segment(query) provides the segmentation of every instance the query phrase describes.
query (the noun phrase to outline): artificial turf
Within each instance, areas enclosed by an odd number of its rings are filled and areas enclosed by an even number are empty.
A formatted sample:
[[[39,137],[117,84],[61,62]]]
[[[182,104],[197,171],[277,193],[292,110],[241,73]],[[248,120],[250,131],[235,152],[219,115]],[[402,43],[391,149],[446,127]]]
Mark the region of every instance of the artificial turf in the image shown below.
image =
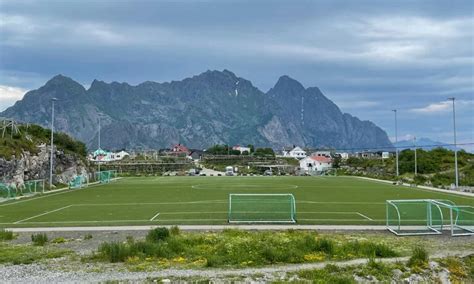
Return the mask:
[[[145,177],[141,178],[125,178],[103,185],[32,197],[0,204],[0,227],[65,226],[110,225],[209,224],[227,224],[229,193],[292,193],[296,200],[296,216],[298,224],[363,224],[368,225],[385,224],[385,201],[389,199],[449,199],[457,204],[474,206],[474,198],[446,193],[394,185],[351,177]]]

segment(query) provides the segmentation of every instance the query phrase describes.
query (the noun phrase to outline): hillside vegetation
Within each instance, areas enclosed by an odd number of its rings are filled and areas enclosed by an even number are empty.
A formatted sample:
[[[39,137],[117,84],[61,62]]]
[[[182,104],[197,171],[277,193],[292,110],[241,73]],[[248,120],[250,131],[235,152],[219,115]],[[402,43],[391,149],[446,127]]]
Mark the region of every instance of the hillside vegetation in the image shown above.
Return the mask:
[[[11,127],[6,129],[4,137],[0,137],[0,157],[9,160],[13,157],[19,157],[22,152],[28,152],[32,154],[36,154],[39,152],[38,145],[50,143],[51,131],[50,129],[46,129],[37,125],[18,125],[18,131],[12,131]],[[79,156],[84,157],[87,155],[87,150],[85,144],[72,138],[65,133],[55,132],[54,137],[54,143],[57,148],[66,152],[78,154]]]

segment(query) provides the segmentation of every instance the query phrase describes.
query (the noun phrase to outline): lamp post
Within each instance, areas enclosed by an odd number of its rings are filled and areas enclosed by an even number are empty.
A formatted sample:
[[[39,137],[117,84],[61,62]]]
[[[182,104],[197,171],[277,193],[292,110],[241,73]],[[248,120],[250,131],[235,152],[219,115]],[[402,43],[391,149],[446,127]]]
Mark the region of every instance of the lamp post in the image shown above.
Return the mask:
[[[395,119],[395,142],[397,145],[398,139],[398,134],[397,117],[397,110],[395,109],[391,111],[395,112],[394,113]],[[396,175],[398,178],[399,174],[399,157],[398,148],[396,145]]]
[[[452,101],[453,113],[453,125],[454,143],[455,161],[455,185],[457,189],[459,185],[458,162],[457,159],[457,150],[456,131],[456,126],[455,107],[455,98],[453,97],[451,98],[449,98],[447,99]]]
[[[52,188],[52,184],[53,166],[53,158],[54,150],[53,152],[54,144],[54,109],[56,98],[52,98],[51,100],[52,104],[52,110],[51,129],[51,144],[50,163],[50,168],[49,185],[50,191]]]

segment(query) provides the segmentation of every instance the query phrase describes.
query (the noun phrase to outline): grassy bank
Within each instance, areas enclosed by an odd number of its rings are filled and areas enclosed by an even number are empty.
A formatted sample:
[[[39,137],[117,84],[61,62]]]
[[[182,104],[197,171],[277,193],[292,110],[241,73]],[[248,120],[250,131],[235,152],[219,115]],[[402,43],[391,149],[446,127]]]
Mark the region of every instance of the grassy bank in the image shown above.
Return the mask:
[[[164,228],[158,228],[151,231],[145,240],[135,240],[130,238],[125,242],[107,242],[102,244],[92,258],[96,260],[111,262],[124,262],[138,269],[145,269],[156,265],[165,267],[179,265],[199,267],[246,267],[285,263],[299,263],[320,262],[328,260],[344,260],[374,257],[380,258],[397,256],[400,254],[384,243],[365,240],[337,241],[313,232],[290,231],[278,232],[251,232],[236,230],[225,230],[219,233],[204,233],[200,234],[182,233],[175,228],[169,232]]]

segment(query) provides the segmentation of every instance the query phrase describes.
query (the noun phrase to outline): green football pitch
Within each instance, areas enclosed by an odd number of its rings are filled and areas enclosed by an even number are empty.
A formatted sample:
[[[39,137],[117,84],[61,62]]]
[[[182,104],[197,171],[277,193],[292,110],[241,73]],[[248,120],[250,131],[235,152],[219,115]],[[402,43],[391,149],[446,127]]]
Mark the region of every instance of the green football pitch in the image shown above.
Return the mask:
[[[144,178],[123,178],[107,184],[43,195],[0,204],[0,227],[67,226],[115,225],[227,224],[229,200],[229,194],[234,193],[257,194],[273,194],[292,193],[296,200],[296,219],[298,224],[351,224],[372,225],[385,224],[385,201],[389,199],[449,199],[457,204],[474,206],[474,198],[446,193],[394,185],[351,177],[148,177]]]

